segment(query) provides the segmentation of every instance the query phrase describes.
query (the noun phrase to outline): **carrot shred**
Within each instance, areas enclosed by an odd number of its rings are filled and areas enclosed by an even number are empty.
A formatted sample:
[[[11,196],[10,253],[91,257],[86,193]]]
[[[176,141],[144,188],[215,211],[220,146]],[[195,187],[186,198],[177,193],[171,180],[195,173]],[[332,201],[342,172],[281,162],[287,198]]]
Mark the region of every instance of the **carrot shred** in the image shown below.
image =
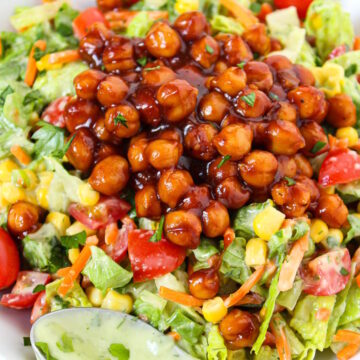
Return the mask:
[[[30,156],[18,145],[13,145],[10,149],[10,151],[15,158],[22,164],[24,165],[28,165],[32,160]]]
[[[110,245],[111,245],[115,244],[117,239],[119,230],[116,222],[115,222],[108,224],[105,229],[105,244]]]
[[[270,328],[275,337],[275,342],[276,346],[279,356],[280,360],[291,360],[291,352],[290,348],[283,326],[279,326],[279,328],[274,324],[274,320],[273,319],[270,323]]]
[[[353,45],[353,50],[360,50],[360,37],[355,37]]]
[[[247,295],[254,286],[261,278],[265,270],[265,265],[261,265],[263,266],[258,267],[256,271],[251,275],[237,291],[230,295],[225,299],[224,304],[228,308],[235,305],[242,299]]]
[[[185,306],[195,307],[200,306],[204,303],[204,301],[186,293],[173,290],[166,287],[160,286],[159,293],[159,295],[163,298],[167,300],[172,301]]]
[[[321,308],[316,312],[315,317],[316,319],[320,321],[327,321],[329,318],[331,314],[331,311],[329,309],[325,308]]]
[[[257,16],[261,22],[265,22],[266,20],[266,16],[273,12],[273,10],[272,6],[268,3],[263,3],[261,6],[260,11],[257,15]]]
[[[181,339],[181,335],[178,332],[174,331],[170,331],[167,335],[173,338],[175,342],[176,341],[178,341]]]
[[[356,282],[359,288],[360,286],[360,274],[356,276]]]
[[[236,0],[220,0],[220,4],[226,8],[229,12],[233,14],[238,21],[243,25],[245,29],[248,29],[259,22],[258,18],[248,9],[243,6]]]
[[[24,82],[30,87],[34,84],[36,78],[37,72],[36,61],[34,57],[35,49],[38,48],[43,52],[46,48],[46,42],[43,40],[39,40],[34,43],[34,44],[30,52],[30,53],[26,70]]]
[[[338,360],[348,360],[354,356],[359,350],[359,345],[351,344],[349,344],[346,346],[336,354]]]
[[[356,332],[348,330],[338,330],[338,331],[334,337],[333,336],[333,341],[336,342],[345,342],[350,344],[354,344],[360,346],[360,334]]]
[[[56,273],[57,276],[61,277],[65,277],[68,273],[70,271],[71,267],[67,267],[59,269]]]
[[[78,50],[65,50],[58,52],[49,54],[48,61],[49,64],[62,64],[72,62],[74,62],[82,58],[80,56]]]

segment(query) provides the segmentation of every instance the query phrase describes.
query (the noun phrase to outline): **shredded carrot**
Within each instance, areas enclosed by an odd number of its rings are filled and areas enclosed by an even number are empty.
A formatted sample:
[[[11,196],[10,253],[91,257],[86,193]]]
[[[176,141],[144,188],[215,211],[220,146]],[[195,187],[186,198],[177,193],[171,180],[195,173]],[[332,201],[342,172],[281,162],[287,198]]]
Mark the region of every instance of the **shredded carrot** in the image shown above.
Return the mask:
[[[160,296],[165,299],[186,306],[194,307],[201,306],[204,302],[204,301],[186,293],[173,290],[166,287],[160,286],[159,293]]]
[[[268,3],[263,3],[261,6],[260,11],[257,15],[260,21],[265,22],[266,20],[266,16],[271,13],[273,12],[273,10],[272,6]]]
[[[82,58],[80,56],[78,50],[65,50],[58,52],[49,54],[48,60],[49,64],[62,64],[72,62],[74,62]]]
[[[91,246],[87,244],[86,244],[82,250],[81,251],[77,259],[64,277],[64,278],[58,289],[58,294],[62,297],[66,295],[69,290],[73,287],[76,280],[76,279],[81,272],[84,268],[87,262],[91,256]]]
[[[335,342],[345,342],[351,344],[355,344],[360,346],[360,334],[356,332],[348,330],[338,330],[338,331],[334,337],[333,340]]]
[[[320,321],[327,321],[329,318],[331,314],[331,311],[329,309],[325,308],[321,308],[316,312],[315,317],[316,319]]]
[[[279,356],[280,360],[291,360],[291,352],[290,348],[283,326],[278,326],[274,324],[274,320],[273,319],[270,323],[270,328],[275,337],[275,342],[276,346]]]
[[[172,337],[175,340],[173,341],[178,341],[181,339],[181,335],[178,332],[174,331],[170,331],[167,335]]]
[[[353,45],[353,50],[360,50],[360,37],[355,37],[355,39]]]
[[[336,354],[338,360],[348,360],[354,356],[359,350],[359,346],[354,344],[350,344],[346,346]]]
[[[59,269],[56,273],[57,276],[61,277],[65,277],[68,273],[70,271],[71,267],[67,267]]]
[[[226,8],[229,12],[233,14],[238,21],[243,25],[245,29],[248,29],[259,22],[258,18],[248,9],[243,6],[236,0],[220,0],[220,4]]]
[[[305,253],[308,249],[309,239],[309,233],[308,233],[296,241],[293,246],[286,258],[286,259],[281,269],[279,277],[278,289],[281,291],[286,291],[292,288],[297,272]]]
[[[263,265],[257,268],[257,269],[246,281],[237,291],[227,297],[224,302],[225,306],[229,308],[230,307],[235,305],[242,299],[243,299],[245,295],[247,295],[254,286],[261,278],[265,270],[265,265]]]
[[[10,151],[15,158],[22,164],[24,165],[28,165],[31,161],[32,160],[30,156],[18,145],[13,145],[10,149]]]
[[[105,229],[105,242],[107,245],[111,245],[115,244],[118,236],[119,230],[116,222],[115,222],[108,224]]]
[[[29,56],[24,82],[29,86],[30,86],[31,88],[35,81],[37,73],[36,61],[34,58],[35,49],[38,48],[43,52],[46,48],[46,42],[43,40],[39,40],[34,43]]]

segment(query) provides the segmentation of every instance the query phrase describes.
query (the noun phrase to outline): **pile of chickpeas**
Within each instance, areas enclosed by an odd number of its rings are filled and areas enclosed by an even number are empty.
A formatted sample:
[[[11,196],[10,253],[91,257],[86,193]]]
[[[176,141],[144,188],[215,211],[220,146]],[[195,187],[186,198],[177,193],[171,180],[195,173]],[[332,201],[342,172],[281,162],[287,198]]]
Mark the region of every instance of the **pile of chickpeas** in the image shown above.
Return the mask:
[[[105,195],[119,194],[127,185],[134,189],[137,216],[157,220],[165,214],[164,234],[169,241],[192,250],[199,245],[201,233],[210,238],[222,237],[230,224],[229,211],[238,209],[248,203],[263,201],[271,197],[288,218],[303,216],[310,212],[333,228],[339,228],[346,222],[348,210],[338,195],[324,192],[312,178],[314,172],[308,159],[329,150],[328,139],[320,124],[325,120],[334,127],[353,126],[356,120],[355,107],[350,97],[344,94],[325,100],[324,93],[314,87],[315,80],[311,72],[301,65],[292,64],[286,57],[278,55],[266,57],[268,53],[281,48],[280,43],[267,35],[265,25],[260,23],[241,35],[223,34],[213,35],[205,17],[200,11],[181,14],[172,25],[164,21],[155,22],[145,39],[129,39],[116,34],[99,24],[94,25],[80,43],[80,55],[92,68],[77,76],[74,81],[77,96],[66,105],[64,114],[67,129],[74,138],[66,155],[73,167],[89,175],[89,182],[94,189]],[[256,338],[259,322],[255,315],[235,309],[221,322],[220,329],[228,343],[235,348],[247,346]],[[201,299],[208,299],[217,295],[219,288],[218,261],[212,268],[188,273],[190,293]],[[318,141],[326,144],[316,153],[311,152]],[[246,327],[240,319],[249,319]],[[290,185],[288,178],[293,179],[295,183]]]

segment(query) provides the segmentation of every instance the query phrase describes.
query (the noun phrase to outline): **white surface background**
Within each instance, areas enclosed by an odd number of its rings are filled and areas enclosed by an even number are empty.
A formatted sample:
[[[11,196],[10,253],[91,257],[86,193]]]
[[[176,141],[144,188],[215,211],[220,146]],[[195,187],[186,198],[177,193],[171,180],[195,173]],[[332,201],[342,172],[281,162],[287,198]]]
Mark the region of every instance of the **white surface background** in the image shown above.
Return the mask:
[[[30,311],[19,311],[7,309],[0,306],[0,360],[34,360],[31,348],[23,346],[23,336],[28,336],[30,327],[29,321]],[[28,6],[42,3],[41,0],[0,0],[0,30],[10,29],[9,18],[16,6]],[[350,12],[355,29],[357,34],[360,34],[360,0],[342,0],[343,5],[346,10]],[[95,0],[72,0],[73,6],[79,9],[89,6],[94,5]],[[325,354],[321,358],[325,360],[335,359],[332,355]],[[360,354],[353,359],[360,360]]]

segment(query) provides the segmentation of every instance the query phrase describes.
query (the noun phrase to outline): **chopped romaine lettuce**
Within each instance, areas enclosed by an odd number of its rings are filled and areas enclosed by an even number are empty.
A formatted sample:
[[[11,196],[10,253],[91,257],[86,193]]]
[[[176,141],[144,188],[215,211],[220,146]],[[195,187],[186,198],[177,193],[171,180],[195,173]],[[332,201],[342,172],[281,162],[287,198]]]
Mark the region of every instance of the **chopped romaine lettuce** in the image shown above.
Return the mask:
[[[227,354],[228,352],[224,342],[224,340],[221,334],[220,334],[218,326],[214,325],[213,325],[210,330],[208,336],[207,359],[210,360],[227,360]]]
[[[359,237],[360,235],[360,218],[358,217],[354,214],[350,214],[349,216],[348,214],[348,222],[350,223],[350,227],[348,231],[344,240],[345,245],[347,243],[354,238]]]
[[[286,308],[291,311],[295,308],[297,302],[302,292],[302,287],[303,283],[301,279],[295,281],[292,288],[287,291],[283,292],[280,292],[280,293],[276,301],[277,304]]]
[[[147,12],[145,11],[141,11],[135,16],[127,27],[125,34],[129,37],[145,37],[154,22],[155,21],[151,20]]]
[[[277,350],[272,348],[269,346],[262,346],[259,351],[258,354],[255,355],[254,360],[265,360],[263,359],[270,360],[278,360],[279,358]]]
[[[18,145],[27,152],[31,153],[33,149],[33,144],[28,139],[28,134],[31,128],[22,129],[17,127],[11,128],[5,128],[1,126],[5,119],[0,116],[0,159],[10,156],[10,148],[14,145]]]
[[[64,3],[60,8],[56,14],[54,18],[54,24],[55,30],[63,36],[69,36],[73,35],[73,31],[72,22],[78,15],[80,13],[76,10],[72,8],[66,3]]]
[[[342,184],[336,185],[336,189],[340,197],[341,197],[345,204],[351,203],[359,200],[360,198],[360,181],[359,180],[345,184]]]
[[[186,290],[185,285],[176,278],[173,274],[169,273],[161,277],[155,279],[155,284],[158,289],[162,286],[163,286],[176,291],[185,292]]]
[[[218,14],[217,13],[212,19],[210,23],[213,31],[225,33],[230,33],[237,34],[241,35],[244,31],[244,29],[241,23],[230,17]]]
[[[346,300],[346,308],[339,321],[339,325],[345,325],[352,322],[356,321],[360,319],[360,289],[357,284],[355,280],[351,284]]]
[[[269,258],[271,259],[275,257],[280,255],[285,254],[287,244],[291,238],[292,232],[291,227],[285,227],[285,228],[278,230],[270,239],[268,243],[269,253]]]
[[[332,59],[327,61],[327,63],[332,63],[340,65],[345,71],[345,76],[349,77],[360,72],[360,50],[356,50],[358,51],[350,51],[343,54]]]
[[[132,273],[126,270],[119,265],[115,262],[102,250],[96,246],[91,246],[91,257],[84,269],[83,274],[87,276],[96,288],[100,289],[104,292],[110,288],[119,288],[124,286],[130,282],[132,278]]]
[[[305,24],[307,34],[315,37],[315,43],[318,54],[322,60],[326,59],[333,49],[340,45],[346,45],[350,48],[353,46],[354,32],[349,13],[345,12],[342,8],[340,2],[335,0],[314,0],[308,9]]]
[[[201,269],[205,269],[210,267],[209,262],[208,264],[208,259],[212,256],[219,253],[219,251],[217,247],[216,246],[215,241],[210,239],[204,238],[202,238],[200,244],[197,249],[193,251],[195,258],[198,261],[193,265],[194,271],[196,271]]]

